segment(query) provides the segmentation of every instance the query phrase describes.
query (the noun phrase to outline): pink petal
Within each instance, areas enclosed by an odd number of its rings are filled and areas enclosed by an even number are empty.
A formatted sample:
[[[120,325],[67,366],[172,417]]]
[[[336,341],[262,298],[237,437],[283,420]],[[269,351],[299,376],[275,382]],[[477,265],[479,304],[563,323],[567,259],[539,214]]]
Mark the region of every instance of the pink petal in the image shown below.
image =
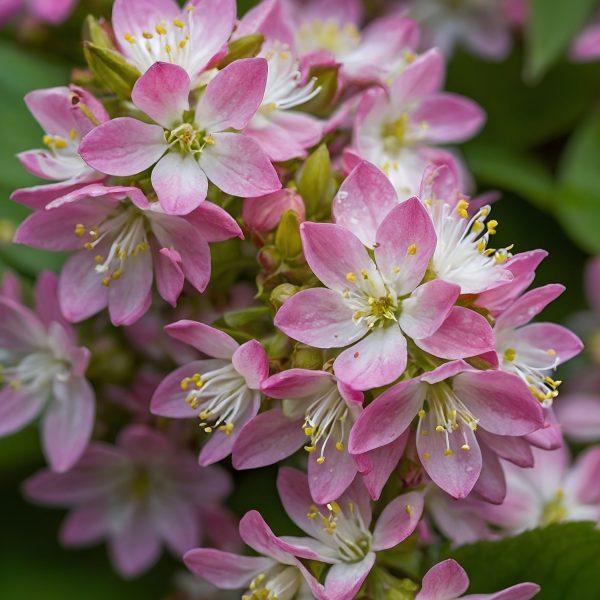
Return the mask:
[[[252,579],[260,572],[266,572],[273,564],[272,560],[264,557],[242,556],[207,548],[199,548],[186,552],[183,558],[186,566],[194,573],[218,587],[224,589],[238,589],[247,587]]]
[[[492,433],[503,435],[519,436],[531,433],[542,427],[544,422],[543,411],[539,402],[535,399],[521,379],[509,373],[489,370],[485,371],[460,373],[454,377],[453,384],[454,392],[469,409],[478,421],[482,428]]]
[[[580,442],[593,442],[600,439],[600,397],[592,393],[577,392],[575,393],[565,394],[554,406],[560,424],[566,435],[575,441]]]
[[[44,417],[42,431],[44,452],[53,470],[59,472],[67,471],[78,461],[89,442],[94,422],[95,412],[95,402],[94,391],[85,378],[73,378],[68,381],[55,380],[53,387],[53,400]]]
[[[436,236],[433,224],[425,208],[417,198],[411,198],[394,208],[387,216],[377,231],[375,253],[377,264],[384,276],[392,285],[398,295],[404,295],[414,290],[421,281],[424,275],[436,244]]]
[[[206,197],[208,186],[207,178],[195,157],[190,154],[183,155],[176,152],[170,152],[161,158],[154,168],[151,177],[153,186],[156,192],[161,206],[166,213],[176,215],[189,213],[198,207]]]
[[[176,306],[177,300],[182,291],[184,283],[185,277],[180,265],[181,261],[180,255],[175,251],[163,248],[158,251],[153,251],[153,256],[154,272],[158,291],[161,297],[174,307]]]
[[[240,19],[233,37],[236,39],[258,32],[263,34],[265,38],[279,40],[283,43],[293,47],[293,33],[291,24],[286,18],[288,16],[279,0],[265,0],[252,8]]]
[[[27,93],[24,99],[27,107],[45,132],[51,135],[59,135],[64,138],[69,138],[69,133],[71,129],[79,130],[71,101],[73,94],[72,90],[64,86],[37,90]]]
[[[332,379],[332,375],[324,371],[293,368],[276,374],[268,378],[262,385],[262,390],[265,395],[273,398],[284,399],[300,399],[310,397],[326,391],[330,387]]]
[[[534,464],[534,458],[533,453],[529,444],[525,439],[513,436],[500,436],[492,434],[482,429],[477,433],[479,439],[498,456],[514,464],[523,468],[531,468]]]
[[[585,290],[587,299],[589,303],[596,311],[600,311],[600,259],[594,258],[589,261],[586,267],[585,274]],[[600,32],[600,26],[599,28],[599,34]]]
[[[446,143],[458,143],[470,138],[479,131],[485,120],[485,113],[476,103],[464,97],[448,93],[441,93],[422,100],[417,109],[409,115],[412,122],[423,128],[423,137],[427,142],[435,144]]]
[[[325,590],[326,598],[331,598],[337,600],[352,600],[356,595],[370,571],[375,561],[375,552],[369,552],[361,561],[354,563],[342,563],[334,564],[327,574],[325,581]]]
[[[248,58],[235,61],[220,71],[209,83],[197,106],[196,113],[196,121],[208,133],[220,132],[230,128],[240,130],[244,128],[257,111],[262,102],[266,85],[268,69],[267,62],[264,58]]]
[[[409,426],[424,402],[428,387],[414,380],[409,380],[398,383],[387,390],[367,406],[355,423],[350,434],[349,449],[352,454],[362,454],[391,443],[402,435]]]
[[[28,394],[18,390],[13,390],[10,385],[6,385],[0,392],[0,436],[11,434],[21,429],[35,418],[41,411],[47,399],[44,394],[39,393],[35,394]]]
[[[466,573],[458,563],[452,559],[448,559],[435,565],[427,572],[423,578],[422,587],[415,600],[449,600],[460,597],[467,589],[469,585],[469,580]]]
[[[277,226],[283,214],[287,210],[293,210],[302,222],[305,217],[305,207],[302,199],[296,191],[289,188],[284,188],[276,192],[264,196],[253,198],[245,198],[243,206],[242,215],[245,222],[249,228],[260,233],[265,233],[274,230]]]
[[[438,420],[433,411],[428,411],[420,426],[420,433],[416,440],[419,458],[427,473],[436,484],[454,498],[464,498],[470,493],[480,475],[482,464],[482,459],[479,445],[473,432],[470,428],[463,424],[456,430],[448,434],[436,431]],[[462,447],[465,443],[469,445],[469,450],[463,450]]]
[[[329,288],[341,292],[349,288],[350,284],[348,277],[351,272],[357,278],[364,271],[371,280],[378,278],[375,266],[362,243],[352,232],[342,226],[334,224],[304,222],[301,226],[301,233],[305,257],[314,274]]]
[[[260,390],[262,382],[268,377],[269,371],[269,363],[267,355],[262,345],[256,340],[250,340],[237,348],[231,358],[233,365],[237,372],[243,376],[249,389],[256,390]]]
[[[540,354],[539,361],[543,369],[561,364],[572,358],[581,352],[583,348],[583,343],[576,335],[564,327],[553,323],[533,323],[524,326],[515,332],[516,339],[518,343],[535,355]],[[528,364],[534,364],[535,361],[527,360]],[[550,357],[550,365],[547,364]]]
[[[275,326],[294,339],[313,346],[326,348],[346,346],[361,338],[366,333],[366,325],[356,325],[352,320],[353,312],[343,301],[340,293],[324,288],[314,288],[301,291],[287,300],[276,314],[274,321]]]
[[[439,90],[442,84],[444,73],[444,60],[439,50],[434,48],[426,52],[405,68],[403,72],[395,79],[391,86],[391,103],[395,110],[404,111],[407,106],[414,101],[429,95]]]
[[[58,300],[58,280],[55,274],[44,270],[39,276],[35,286],[35,305],[37,315],[46,326],[53,322],[60,323],[65,328],[70,329],[62,314]]]
[[[519,298],[496,319],[496,329],[512,328],[516,328],[529,322],[532,318],[538,314],[551,302],[564,292],[565,287],[559,284],[551,284],[534,289],[526,293]]]
[[[165,330],[168,335],[186,344],[190,345],[203,353],[209,356],[226,360],[231,360],[239,345],[232,337],[218,329],[212,327],[203,323],[189,320],[181,320],[165,326]]]
[[[281,410],[273,409],[258,415],[249,421],[243,428],[234,444],[232,454],[233,465],[235,469],[244,469],[257,468],[277,463],[297,451],[304,443],[306,439],[302,426],[305,419],[291,419],[285,416]]]
[[[108,294],[108,305],[111,321],[115,326],[124,325],[130,325],[136,321],[149,309],[151,301],[151,290],[153,278],[152,256],[149,251],[144,251],[129,259],[122,277],[110,283]]]
[[[104,178],[105,176],[85,167],[86,173],[77,177],[69,179],[65,181],[44,185],[40,185],[16,190],[11,194],[10,198],[17,202],[35,210],[43,209],[47,204],[56,199],[77,190],[85,185],[90,181]]]
[[[394,324],[388,327],[374,329],[361,340],[340,354],[334,361],[334,373],[338,379],[357,390],[365,390],[391,383],[403,373],[407,363],[406,340],[399,328]]]
[[[578,456],[569,476],[569,482],[572,487],[578,501],[584,504],[597,504],[600,500],[600,447],[592,447],[585,450]]]
[[[96,543],[103,539],[107,533],[107,510],[105,502],[101,501],[97,501],[76,508],[68,514],[65,520],[62,524],[59,536],[61,543],[70,546],[84,546]]]
[[[281,545],[278,540],[259,513],[253,510],[246,513],[240,522],[239,529],[241,537],[245,543],[258,553],[270,557],[279,562],[285,564],[294,564],[293,557],[287,552],[281,549]]]
[[[378,551],[392,548],[411,535],[417,526],[422,516],[424,501],[422,494],[415,492],[409,492],[409,493],[401,495],[396,498],[386,506],[377,520],[373,533],[373,550]]]
[[[316,504],[323,505],[338,499],[347,489],[353,481],[357,471],[356,463],[346,448],[340,451],[335,446],[336,440],[331,439],[322,454],[326,461],[322,464],[317,464],[317,457],[322,450],[319,444],[315,453],[308,455],[308,479],[311,496]]]
[[[490,594],[480,594],[468,595],[463,598],[470,600],[529,600],[539,592],[541,588],[536,584],[527,582],[525,583],[518,584],[504,590]]]
[[[148,521],[150,516],[138,509],[134,509],[128,520],[110,540],[109,547],[109,553],[115,569],[125,577],[133,577],[143,572],[149,568],[158,560],[161,548],[160,541],[154,529]]]
[[[362,161],[355,167],[342,184],[333,202],[332,211],[335,222],[353,232],[361,241],[365,245],[372,248],[375,244],[377,229],[388,214],[398,203],[397,195],[393,186],[385,174],[374,165],[366,161]]]
[[[186,220],[193,225],[197,233],[208,242],[215,242],[222,241],[236,237],[243,239],[243,234],[236,220],[226,211],[217,205],[207,201],[205,201],[194,211],[186,216]]]
[[[482,468],[480,476],[473,488],[473,493],[480,497],[487,502],[492,504],[499,505],[504,501],[507,493],[507,484],[503,468],[498,458],[492,450],[482,443],[480,446],[482,457]]]
[[[129,117],[119,117],[102,124],[91,131],[84,137],[79,146],[79,152],[85,161],[94,168],[106,174],[118,176],[127,176],[136,174],[146,169],[159,160],[167,148],[163,128],[157,125],[148,124]]]
[[[216,133],[212,135],[214,143],[205,147],[199,159],[200,165],[210,181],[226,193],[243,197],[253,197],[273,192],[281,188],[281,183],[273,166],[258,144],[247,136],[235,133]]]
[[[191,81],[188,75],[184,69],[177,65],[163,62],[156,62],[137,80],[132,90],[131,98],[136,107],[148,115],[157,123],[161,125],[166,129],[171,129],[182,120],[183,112],[189,110],[188,96],[190,92]]]
[[[419,339],[418,344],[420,348],[435,356],[452,360],[462,358],[476,356],[495,349],[495,339],[492,328],[483,316],[467,308],[454,306],[442,324],[431,336]]]
[[[199,516],[197,508],[190,500],[180,497],[174,493],[163,498],[155,497],[153,511],[155,528],[173,554],[178,558],[198,544],[200,535]]]
[[[411,337],[417,339],[426,338],[434,334],[445,321],[460,293],[460,287],[440,280],[432,280],[416,288],[409,298],[402,301],[402,311],[398,320],[401,329]],[[486,350],[491,349],[487,346]]]

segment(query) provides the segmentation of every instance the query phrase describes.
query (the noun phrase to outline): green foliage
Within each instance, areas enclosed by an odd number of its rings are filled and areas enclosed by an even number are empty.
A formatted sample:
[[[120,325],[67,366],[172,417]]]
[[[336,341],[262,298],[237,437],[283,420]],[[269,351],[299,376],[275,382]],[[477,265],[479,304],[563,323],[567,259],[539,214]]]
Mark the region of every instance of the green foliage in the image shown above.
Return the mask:
[[[248,58],[256,56],[260,50],[265,37],[259,33],[255,33],[235,40],[229,44],[228,52],[221,60],[217,66],[219,68],[223,68],[236,60],[244,58]]]
[[[532,79],[539,79],[565,50],[573,38],[583,26],[590,15],[596,0],[571,0],[567,3],[563,0],[530,0],[527,36],[528,53],[526,68],[526,74]]]
[[[526,532],[518,536],[494,542],[481,542],[460,547],[450,555],[464,567],[470,578],[470,593],[492,592],[525,581],[537,582],[542,588],[535,600],[597,600],[600,588],[600,531],[591,523],[584,522],[554,525]]]

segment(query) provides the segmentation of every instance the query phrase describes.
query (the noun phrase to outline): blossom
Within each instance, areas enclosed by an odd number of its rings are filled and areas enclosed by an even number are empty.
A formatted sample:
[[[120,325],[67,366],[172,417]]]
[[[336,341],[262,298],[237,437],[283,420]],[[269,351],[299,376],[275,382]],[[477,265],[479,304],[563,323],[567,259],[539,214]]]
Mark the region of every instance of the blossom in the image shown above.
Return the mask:
[[[319,585],[298,559],[291,553],[281,548],[283,546],[257,511],[250,511],[241,519],[239,527],[241,536],[245,543],[257,552],[260,556],[243,556],[208,548],[199,548],[187,551],[183,560],[190,570],[212,584],[223,589],[248,589],[242,596],[242,600],[256,600],[260,598],[276,598],[280,600],[291,600],[295,598],[311,598],[307,580],[314,589]]]
[[[17,13],[23,10],[36,21],[53,25],[59,25],[70,16],[76,4],[76,0],[4,0],[0,6],[0,27],[8,21]]]
[[[536,583],[521,583],[495,593],[485,594],[463,595],[469,586],[469,580],[467,574],[457,562],[450,558],[435,565],[424,575],[421,589],[414,600],[458,600],[462,599],[485,600],[528,600],[537,594],[540,588]]]
[[[70,507],[71,511],[63,524],[60,534],[61,542],[68,546],[85,546],[106,538],[109,545],[109,555],[116,570],[124,576],[136,576],[149,568],[158,560],[163,544],[178,557],[198,543],[202,536],[202,524],[199,518],[198,507],[218,505],[230,491],[231,483],[228,474],[218,467],[200,468],[190,453],[183,451],[161,434],[143,425],[132,425],[120,431],[115,447],[102,442],[92,443],[79,461],[69,472],[60,475],[43,470],[25,482],[24,489],[27,496],[38,503]]]
[[[244,131],[246,135],[258,142],[264,151],[272,161],[283,161],[306,156],[306,150],[320,141],[323,129],[320,121],[310,115],[292,109],[305,103],[316,96],[320,90],[315,84],[314,79],[303,84],[298,60],[287,46],[274,42],[264,46],[259,56],[264,58],[269,66],[264,97],[258,110],[252,118]]]
[[[453,497],[462,498],[469,494],[482,474],[482,466],[488,454],[502,454],[494,448],[512,444],[512,439],[532,433],[544,425],[544,418],[541,406],[518,376],[497,370],[477,371],[462,361],[454,361],[442,365],[415,378],[396,384],[375,399],[360,415],[350,434],[349,451],[356,455],[384,446],[397,439],[417,417],[416,444],[419,459],[430,478],[440,487]],[[481,438],[479,430],[494,435],[495,446],[489,446],[487,437]],[[484,456],[480,447],[480,442],[485,442]]]
[[[279,223],[283,214],[287,210],[292,210],[298,217],[299,221],[304,221],[305,213],[305,207],[302,197],[293,189],[289,188],[285,188],[270,194],[252,198],[245,198],[242,211],[242,215],[245,223],[254,233],[263,234],[275,229]]]
[[[312,496],[319,505],[335,500],[349,487],[357,472],[357,466],[347,450],[349,432],[362,407],[363,394],[353,390],[325,371],[301,369],[296,368],[287,370],[272,376],[263,383],[262,391],[266,396],[283,400],[281,408],[273,408],[253,418],[243,429],[233,448],[233,463],[235,468],[254,468],[279,462],[302,447],[309,453],[308,479]]]
[[[207,201],[186,216],[167,215],[157,206],[150,203],[139,188],[94,184],[75,191],[30,215],[20,226],[15,236],[16,242],[51,250],[80,250],[67,261],[60,275],[59,298],[64,315],[71,321],[80,321],[107,307],[114,325],[129,325],[141,317],[150,307],[152,282],[155,275],[159,294],[174,306],[186,279],[200,292],[204,290],[210,278],[210,252],[208,242],[224,240],[242,234],[235,221],[226,211]]]
[[[428,162],[441,156],[448,156],[447,152],[432,147],[433,145],[465,141],[476,133],[484,122],[484,114],[480,107],[470,100],[454,94],[439,91],[442,84],[444,66],[441,54],[433,49],[414,60],[391,82],[389,90],[373,88],[365,92],[360,103],[354,125],[353,138],[353,149],[362,157],[382,169],[390,179],[398,192],[403,195],[410,195],[418,192],[422,174]]]
[[[304,252],[308,263],[314,273],[327,287],[300,291],[285,302],[275,317],[275,325],[290,337],[315,347],[338,348],[350,346],[336,358],[333,366],[336,377],[356,389],[363,390],[391,383],[401,375],[407,365],[406,334],[418,345],[435,334],[450,314],[460,291],[458,286],[435,279],[421,283],[435,249],[436,237],[431,220],[423,206],[415,197],[393,208],[377,229],[373,260],[361,242],[352,232],[337,224],[303,223],[301,229]],[[463,356],[481,354],[481,338],[479,334],[460,340],[461,351],[470,345],[472,352],[457,352]],[[441,342],[431,343],[439,356],[457,357],[451,337],[446,335]],[[491,342],[484,337],[484,348]]]
[[[600,21],[597,14],[595,17],[572,42],[569,53],[571,60],[578,62],[597,61],[600,57]]]
[[[166,62],[181,66],[194,82],[200,73],[212,64],[212,60],[223,51],[231,34],[235,22],[236,12],[236,4],[234,0],[202,0],[202,3],[188,2],[182,10],[174,0],[116,0],[113,6],[112,17],[112,24],[117,42],[124,56],[143,73],[157,62]]]
[[[15,296],[0,295],[0,381],[6,383],[0,392],[0,436],[18,431],[42,414],[42,433],[43,451],[52,469],[56,471],[66,471],[78,460],[88,443],[91,436],[95,413],[95,401],[93,389],[84,376],[90,357],[87,348],[77,346],[75,332],[62,316],[57,299],[57,281],[53,274],[45,272],[40,275],[35,288],[35,312],[27,308]]]
[[[51,201],[57,198],[92,182],[103,180],[105,176],[87,165],[78,153],[78,146],[82,138],[96,126],[108,120],[108,115],[102,104],[93,95],[79,87],[73,85],[69,87],[58,87],[33,91],[25,95],[25,103],[44,131],[43,142],[47,149],[30,150],[22,152],[17,155],[22,165],[30,172],[38,177],[57,182],[17,190],[12,194],[11,199],[35,209],[42,208]]]
[[[261,397],[260,386],[268,376],[269,365],[266,353],[258,341],[252,340],[240,345],[226,333],[202,323],[182,319],[165,327],[165,331],[172,337],[192,346],[212,359],[195,361],[178,368],[164,379],[155,392],[151,402],[151,411],[155,414],[176,418],[198,418],[204,431],[211,436],[200,452],[199,461],[201,465],[212,464],[229,455],[242,427],[258,413]]]
[[[432,219],[437,239],[429,270],[440,279],[460,286],[462,294],[478,294],[512,279],[512,274],[503,264],[511,255],[505,251],[489,251],[487,245],[498,224],[494,219],[485,224],[491,208],[485,205],[470,215],[468,199],[460,192],[458,175],[453,164],[427,165],[422,177],[419,197]],[[332,211],[335,222],[354,232],[367,247],[374,248],[378,228],[393,208],[401,202],[393,186],[382,171],[367,161],[360,161],[343,182],[333,202]]]
[[[553,300],[565,290],[563,285],[551,284],[526,292],[497,317],[494,328],[496,339],[496,350],[499,361],[499,368],[517,375],[526,383],[533,394],[540,402],[549,405],[558,394],[559,381],[553,379],[546,373],[576,355],[582,350],[583,345],[577,336],[562,326],[552,323],[528,323],[532,318],[538,314]]]
[[[456,46],[461,45],[475,54],[487,59],[498,61],[504,59],[509,52],[512,44],[511,36],[512,10],[507,0],[468,0],[454,3],[441,0],[407,0],[408,14],[419,23],[422,33],[421,48],[428,49],[437,46],[447,57],[451,56]]]
[[[368,494],[359,479],[337,500],[324,505],[316,505],[310,495],[306,474],[294,469],[281,467],[278,475],[277,488],[285,510],[293,522],[305,533],[307,537],[282,536],[283,548],[301,558],[323,562],[332,565],[327,574],[323,585],[311,585],[311,590],[317,598],[337,600],[351,600],[355,596],[374,564],[376,552],[395,547],[413,532],[420,520],[423,508],[422,495],[414,491],[402,494],[386,505],[371,529],[372,514]]]
[[[158,61],[136,82],[132,92],[132,100],[136,107],[148,115],[156,123],[147,123],[131,117],[118,117],[103,124],[89,133],[80,144],[79,151],[88,164],[109,175],[128,176],[137,174],[153,166],[151,180],[159,202],[164,211],[171,214],[187,214],[199,206],[207,194],[208,179],[226,193],[241,196],[256,196],[272,192],[280,188],[281,184],[271,163],[256,142],[244,134],[228,131],[244,129],[262,102],[267,76],[267,63],[262,57],[235,61],[223,69],[210,81],[195,107],[193,117],[189,116],[190,77],[182,67]]]

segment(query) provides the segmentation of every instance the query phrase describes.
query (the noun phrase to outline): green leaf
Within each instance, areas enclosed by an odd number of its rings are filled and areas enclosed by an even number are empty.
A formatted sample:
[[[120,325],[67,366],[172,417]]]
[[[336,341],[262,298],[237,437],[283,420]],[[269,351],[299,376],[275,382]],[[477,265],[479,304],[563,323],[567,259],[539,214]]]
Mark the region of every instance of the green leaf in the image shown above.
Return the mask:
[[[563,0],[530,0],[529,5],[529,13],[527,35],[527,48],[528,52],[526,68],[526,75],[533,80],[539,79],[564,51],[570,42],[581,29],[590,15],[596,3],[596,0],[571,0],[567,2]]]
[[[494,592],[521,582],[530,581],[541,585],[541,591],[535,600],[598,600],[600,586],[600,532],[593,523],[581,522],[554,525],[526,532],[518,536],[493,542],[482,542],[464,546],[452,552],[451,557],[458,561],[468,573],[471,582],[469,593]]]

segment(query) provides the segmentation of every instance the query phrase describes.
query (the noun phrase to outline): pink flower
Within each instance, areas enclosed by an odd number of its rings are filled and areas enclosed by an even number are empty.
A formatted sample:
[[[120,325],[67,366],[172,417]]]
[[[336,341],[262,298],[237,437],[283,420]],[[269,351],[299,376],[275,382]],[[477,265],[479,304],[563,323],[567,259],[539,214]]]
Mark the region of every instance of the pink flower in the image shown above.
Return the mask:
[[[276,228],[282,216],[286,210],[291,210],[295,212],[300,221],[304,221],[305,215],[305,207],[302,197],[294,190],[290,188],[285,188],[274,193],[258,197],[244,199],[242,214],[244,220],[247,226],[254,232],[261,234],[268,233]]]
[[[511,33],[511,21],[508,6],[509,2],[505,0],[486,0],[474,2],[449,3],[443,0],[407,0],[408,14],[418,22],[422,31],[422,48],[427,49],[437,47],[449,58],[457,45],[461,45],[473,53],[486,59],[498,61],[504,59],[509,52],[512,44]]]
[[[0,27],[8,21],[18,12],[24,10],[34,21],[38,21],[52,25],[59,25],[70,16],[76,4],[76,0],[3,0],[0,4]]]
[[[502,265],[510,255],[505,251],[490,252],[487,248],[490,235],[495,232],[497,221],[491,221],[486,225],[485,221],[490,212],[489,206],[484,206],[473,214],[469,213],[469,201],[459,190],[459,178],[454,164],[442,165],[431,164],[427,166],[423,174],[419,196],[433,221],[437,242],[431,260],[430,270],[440,279],[460,286],[462,294],[478,294],[512,279],[512,274]],[[391,211],[401,202],[392,184],[381,170],[367,161],[360,161],[342,184],[333,202],[332,211],[335,222],[355,233],[367,247],[374,248],[377,230]]]
[[[17,154],[21,164],[30,172],[38,177],[57,182],[17,190],[11,195],[12,199],[34,209],[43,208],[48,202],[90,183],[104,179],[104,175],[89,167],[78,154],[77,149],[82,138],[97,125],[108,120],[108,115],[102,104],[88,92],[76,86],[69,86],[33,91],[25,96],[25,101],[29,109],[45,132],[43,139],[46,149],[25,151]]]
[[[53,274],[47,272],[40,274],[35,291],[35,312],[28,309],[14,296],[0,296],[0,353],[2,364],[2,381],[6,384],[0,392],[0,436],[18,431],[42,414],[42,433],[43,451],[52,469],[56,471],[67,471],[79,458],[90,440],[95,414],[94,391],[84,376],[90,357],[88,349],[76,345],[75,332],[62,316],[57,299],[57,281]]]
[[[588,24],[572,43],[569,54],[571,59],[576,62],[580,62],[595,61],[600,59],[600,20],[597,14],[592,23]]]
[[[518,375],[528,386],[535,397],[546,406],[550,406],[557,395],[560,382],[552,379],[547,373],[559,365],[577,355],[584,346],[577,336],[562,326],[552,323],[528,323],[531,319],[541,312],[546,306],[564,291],[564,285],[551,284],[530,291],[524,294],[498,316],[495,323],[496,349],[500,369]]]
[[[468,495],[479,480],[484,463],[490,453],[490,460],[494,461],[494,455],[503,453],[488,445],[488,432],[499,448],[511,444],[513,438],[530,434],[544,425],[542,407],[519,377],[499,371],[477,371],[462,361],[454,361],[442,365],[413,379],[400,382],[387,390],[368,405],[356,422],[350,435],[349,451],[353,454],[361,454],[389,444],[398,438],[417,417],[416,443],[419,459],[427,473],[435,483],[453,497],[462,498]],[[485,432],[482,441],[477,433],[480,429]],[[479,442],[485,441],[484,456]],[[496,495],[495,490],[488,490],[489,495]]]
[[[253,418],[242,430],[233,448],[233,464],[236,469],[256,468],[281,461],[302,447],[309,453],[308,478],[312,497],[318,504],[325,504],[338,498],[352,482],[357,472],[357,467],[347,450],[349,432],[362,408],[363,394],[353,390],[325,371],[298,369],[291,369],[272,376],[263,383],[262,391],[266,396],[283,400],[281,408],[273,408]]]
[[[113,7],[112,24],[117,42],[124,56],[143,73],[158,61],[181,66],[193,81],[212,63],[214,58],[224,50],[233,28],[236,15],[236,4],[234,0],[204,0],[200,3],[196,2],[188,2],[182,10],[174,0],[116,0]]]
[[[261,398],[260,388],[268,373],[269,368],[267,356],[259,342],[252,340],[240,345],[226,333],[199,322],[182,320],[165,327],[165,331],[172,337],[192,346],[212,359],[195,361],[179,368],[166,377],[155,392],[151,402],[151,409],[154,414],[176,418],[199,418],[201,426],[211,437],[200,452],[199,461],[202,466],[217,462],[229,455],[241,429],[259,410]]]
[[[319,93],[320,88],[315,88],[315,80],[303,83],[298,61],[288,46],[274,42],[265,45],[259,56],[267,60],[268,72],[265,91],[262,103],[244,131],[246,135],[258,142],[264,151],[272,161],[283,161],[306,156],[306,149],[320,142],[323,127],[320,121],[310,115],[292,109],[307,102]]]
[[[470,594],[465,596],[464,593],[469,586],[469,580],[467,574],[457,562],[450,558],[433,566],[423,577],[422,587],[414,600],[458,600],[462,599],[483,600],[528,600],[537,594],[540,589],[538,585],[533,583],[521,583],[496,593],[486,594]]]
[[[225,193],[247,197],[270,193],[280,188],[281,184],[270,161],[255,141],[243,134],[229,131],[244,129],[262,103],[267,77],[267,62],[261,58],[236,60],[222,70],[210,81],[194,109],[193,117],[188,117],[191,79],[182,67],[164,62],[155,63],[135,84],[132,94],[133,104],[158,124],[147,123],[130,117],[121,117],[108,121],[88,134],[80,144],[79,151],[86,162],[102,172],[117,176],[135,175],[153,166],[150,180],[164,211],[171,214],[187,214],[199,206],[206,196],[208,179]]]
[[[177,558],[198,543],[202,535],[202,526],[198,514],[198,507],[218,505],[231,490],[231,482],[226,472],[217,467],[199,468],[192,455],[175,446],[161,434],[142,425],[132,425],[121,431],[115,447],[102,443],[91,444],[78,463],[68,473],[56,474],[46,471],[40,472],[25,482],[25,494],[33,500],[45,504],[71,507],[71,511],[63,524],[60,534],[61,543],[70,546],[87,546],[105,538],[109,545],[109,554],[114,567],[123,575],[129,577],[138,575],[149,568],[158,560],[163,543]]]
[[[243,556],[208,548],[199,548],[188,551],[184,557],[185,564],[193,572],[214,585],[222,589],[247,589],[248,593],[241,597],[250,599],[254,596],[284,600],[311,597],[307,581],[315,589],[320,586],[299,560],[290,552],[283,549],[284,545],[273,533],[257,511],[250,511],[241,519],[239,527],[241,536],[245,543],[257,552],[260,556]]]
[[[304,251],[308,263],[315,274],[327,287],[303,290],[287,300],[275,317],[275,325],[290,337],[312,346],[324,348],[347,348],[336,358],[333,366],[337,378],[356,389],[363,390],[391,383],[403,373],[407,363],[406,336],[412,338],[418,346],[426,344],[426,350],[442,357],[455,358],[457,353],[466,356],[479,354],[492,343],[488,338],[481,347],[480,327],[475,327],[477,334],[458,341],[452,339],[452,327],[439,338],[431,338],[450,316],[457,321],[466,318],[462,310],[456,315],[450,315],[461,288],[437,279],[421,284],[436,246],[436,235],[426,209],[415,197],[393,208],[377,229],[373,260],[359,239],[347,229],[337,224],[303,223],[301,229]]]
[[[294,523],[306,533],[307,537],[281,537],[282,548],[301,558],[332,564],[325,578],[323,585],[308,581],[314,596],[323,600],[350,600],[354,598],[374,564],[376,552],[395,547],[412,533],[418,525],[423,509],[423,499],[420,493],[409,492],[397,497],[384,508],[376,522],[371,529],[372,514],[369,498],[359,479],[336,501],[323,505],[316,505],[311,497],[306,474],[294,469],[282,468],[279,472],[277,483],[279,494],[285,510]]]
[[[29,216],[20,226],[15,236],[16,242],[51,250],[81,250],[68,260],[60,274],[59,295],[62,310],[70,321],[81,321],[108,306],[113,325],[129,325],[141,317],[150,307],[152,282],[155,275],[159,294],[174,306],[186,279],[200,292],[204,290],[210,278],[210,252],[208,242],[219,241],[241,235],[241,231],[233,218],[215,204],[205,202],[186,216],[167,215],[158,206],[150,204],[140,189],[133,187],[106,187],[100,184],[94,184],[73,192]]]
[[[407,196],[418,192],[422,174],[429,161],[448,152],[432,148],[433,145],[460,142],[470,138],[481,128],[485,117],[480,107],[470,100],[450,93],[440,92],[444,72],[443,56],[434,49],[417,58],[402,71],[390,85],[389,91],[379,88],[370,89],[363,95],[354,124],[353,147],[359,155],[382,169],[391,180],[399,194]]]

